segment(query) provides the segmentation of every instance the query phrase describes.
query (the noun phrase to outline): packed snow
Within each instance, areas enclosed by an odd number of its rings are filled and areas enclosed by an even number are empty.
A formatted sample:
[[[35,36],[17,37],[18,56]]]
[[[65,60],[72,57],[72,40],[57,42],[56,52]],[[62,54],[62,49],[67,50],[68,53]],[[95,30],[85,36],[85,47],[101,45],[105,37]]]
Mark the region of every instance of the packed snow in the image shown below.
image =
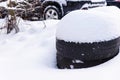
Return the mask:
[[[90,68],[76,69],[71,70],[67,69],[58,69],[56,66],[56,50],[55,46],[56,40],[56,28],[58,27],[57,25],[59,22],[59,20],[49,20],[42,22],[44,21],[33,21],[35,22],[20,20],[19,26],[20,30],[20,32],[16,34],[7,34],[9,35],[4,34],[0,34],[0,76],[0,80],[67,80],[65,79],[74,80],[81,80],[79,79],[86,80],[120,80],[120,75],[119,77],[120,71],[120,54],[111,60],[103,64],[93,67]],[[68,20],[68,21],[66,24],[71,22]],[[2,24],[1,20],[0,19],[0,24]],[[76,16],[78,15],[74,15],[74,17]],[[66,31],[68,30],[70,29],[66,29]],[[43,24],[45,23],[46,25]]]
[[[0,19],[0,28],[1,28],[6,24],[6,20],[4,19]]]
[[[81,42],[85,43],[86,42],[90,43],[95,42],[106,41],[120,37],[120,11],[117,7],[111,6],[109,7],[102,7],[86,10],[80,10],[74,11],[67,15],[58,23],[57,36],[58,39],[72,42],[77,42],[81,43]]]
[[[1,6],[7,8],[7,3],[5,2],[0,2],[0,8]]]

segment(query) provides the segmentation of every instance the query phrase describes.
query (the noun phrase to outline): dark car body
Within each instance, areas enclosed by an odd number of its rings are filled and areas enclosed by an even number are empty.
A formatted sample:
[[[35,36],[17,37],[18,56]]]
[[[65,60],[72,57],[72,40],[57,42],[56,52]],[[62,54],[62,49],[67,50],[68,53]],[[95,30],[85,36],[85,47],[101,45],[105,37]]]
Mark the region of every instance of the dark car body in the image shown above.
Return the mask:
[[[35,9],[34,10],[33,12],[30,11],[30,12],[27,14],[27,17],[31,17],[32,16],[32,17],[34,16],[34,19],[35,19],[35,17],[37,16],[37,18],[39,18],[41,20],[41,19],[43,20],[43,19],[61,19],[62,17],[71,11],[79,9],[92,8],[92,7],[103,6],[106,4],[106,1],[103,0],[97,1],[95,0],[95,1],[94,0],[26,0],[28,2],[33,4],[37,2],[37,4],[36,4],[37,6],[34,6]],[[31,16],[28,16],[28,15],[31,15]],[[25,17],[24,15],[23,17]],[[29,14],[32,13],[32,14]],[[42,13],[42,16],[41,13]],[[29,9],[28,9],[29,10]],[[40,14],[39,13],[40,13]],[[25,15],[25,14],[24,14]],[[34,15],[35,14],[35,15]],[[33,15],[33,16],[32,15]]]
[[[18,12],[21,17],[25,19],[32,20],[36,20],[51,19],[60,19],[64,16],[71,11],[79,9],[84,9],[96,7],[101,6],[103,6],[107,4],[107,6],[116,6],[120,8],[120,0],[105,0],[107,1],[101,0],[25,0],[27,3],[23,2],[19,2],[18,5],[21,4],[22,4],[22,6],[20,5],[23,11],[23,13],[21,10],[19,11]],[[6,13],[6,11],[4,14],[4,10],[5,12],[6,10],[5,11],[3,7],[0,10],[0,15],[1,13],[0,17],[3,18],[5,17]],[[36,1],[38,2],[37,5],[33,7],[35,9],[31,9],[30,6],[32,5],[27,4],[29,3],[33,4],[37,2]],[[25,6],[29,6],[28,8],[24,7]]]
[[[21,13],[19,14],[22,18],[30,20],[35,20],[33,19],[37,20],[50,19],[60,19],[64,16],[71,11],[79,9],[84,9],[91,8],[95,7],[102,6],[106,5],[106,1],[102,0],[24,0],[23,2],[19,2],[17,8],[22,8],[21,10],[19,9],[18,13]],[[28,6],[29,7],[24,7],[24,6]],[[30,2],[30,6],[29,4]],[[21,11],[22,10],[24,11]]]
[[[107,6],[118,6],[116,7],[120,8],[120,0],[106,0],[107,4]]]
[[[51,5],[55,6],[57,9],[58,7],[58,9],[60,13],[60,16],[62,16],[58,18],[60,18],[65,15],[71,11],[84,8],[88,7],[92,7],[101,6],[105,5],[105,1],[103,0],[98,1],[86,0],[41,0],[41,2],[44,7],[44,10],[47,6]],[[86,4],[90,4],[87,6],[83,6]]]

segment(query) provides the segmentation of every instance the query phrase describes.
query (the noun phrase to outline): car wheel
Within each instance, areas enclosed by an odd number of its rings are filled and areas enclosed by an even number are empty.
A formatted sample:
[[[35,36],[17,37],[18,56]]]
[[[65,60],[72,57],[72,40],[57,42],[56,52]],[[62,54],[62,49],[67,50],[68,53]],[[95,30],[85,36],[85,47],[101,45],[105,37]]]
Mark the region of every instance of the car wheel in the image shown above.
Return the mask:
[[[59,9],[55,6],[47,6],[44,10],[44,17],[45,21],[47,19],[60,19],[61,17],[61,13]]]

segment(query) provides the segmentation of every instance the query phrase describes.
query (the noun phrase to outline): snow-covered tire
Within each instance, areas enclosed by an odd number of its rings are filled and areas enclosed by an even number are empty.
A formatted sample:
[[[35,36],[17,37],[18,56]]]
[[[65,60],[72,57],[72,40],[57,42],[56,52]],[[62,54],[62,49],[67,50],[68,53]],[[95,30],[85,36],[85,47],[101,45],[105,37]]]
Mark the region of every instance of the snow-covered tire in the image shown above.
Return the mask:
[[[46,7],[45,6],[44,13],[44,17],[45,21],[47,19],[60,19],[61,17],[61,11],[60,11],[58,7],[57,9],[57,7],[52,5],[51,7],[51,5]]]
[[[112,58],[118,54],[119,50],[120,38],[117,38],[112,40],[100,42],[86,43],[79,43],[69,42],[65,42],[64,40],[60,40],[58,38],[56,44],[57,52],[57,64],[58,68],[82,68],[94,66],[102,63]]]

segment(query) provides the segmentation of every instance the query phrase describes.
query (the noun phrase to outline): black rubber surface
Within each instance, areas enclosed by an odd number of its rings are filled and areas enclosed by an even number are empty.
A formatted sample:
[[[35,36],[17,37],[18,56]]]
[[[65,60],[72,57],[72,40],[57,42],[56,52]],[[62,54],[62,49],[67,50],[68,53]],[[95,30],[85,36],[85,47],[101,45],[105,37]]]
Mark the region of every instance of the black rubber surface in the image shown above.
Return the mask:
[[[73,66],[77,65],[77,69],[78,67],[81,68],[88,67],[96,65],[104,62],[110,59],[116,55],[117,55],[119,51],[120,39],[120,38],[117,38],[112,40],[100,42],[86,43],[80,43],[68,42],[63,41],[65,40],[61,40],[57,39],[56,45],[57,51],[57,64],[59,68],[63,68],[64,65],[69,66],[68,68],[71,66],[69,65],[73,65]],[[85,63],[80,64],[82,63],[77,64],[79,63],[75,64],[77,63],[72,63],[72,60],[79,60]]]
[[[82,68],[86,68],[98,65],[103,63],[111,59],[117,55],[118,53],[117,54],[111,57],[103,59],[94,60],[86,61],[82,61],[78,63],[75,62],[75,59],[72,59],[64,57],[60,55],[57,55],[57,67],[61,69],[73,69]]]
[[[119,8],[120,8],[120,2],[118,1],[119,2],[115,1],[107,1],[107,6],[115,6]]]

